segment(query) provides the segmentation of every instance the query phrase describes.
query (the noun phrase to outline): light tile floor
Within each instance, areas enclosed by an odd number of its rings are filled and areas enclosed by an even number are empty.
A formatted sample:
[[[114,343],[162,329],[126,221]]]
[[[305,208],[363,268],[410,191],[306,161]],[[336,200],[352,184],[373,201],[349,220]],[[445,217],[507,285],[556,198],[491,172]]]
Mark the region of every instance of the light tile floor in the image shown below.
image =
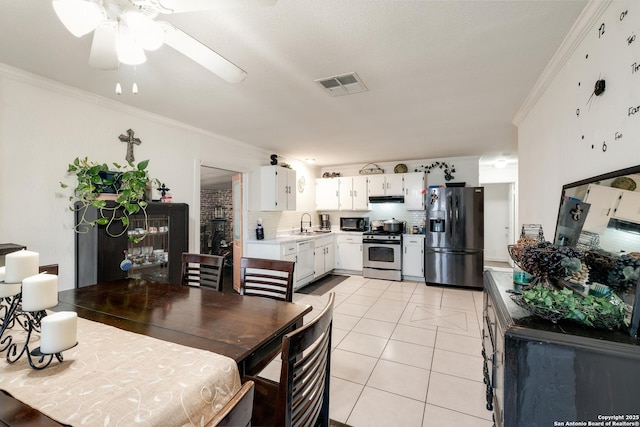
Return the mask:
[[[330,407],[331,418],[354,427],[398,426],[409,427],[461,426],[470,427],[488,427],[492,425],[492,413],[485,408],[485,387],[482,376],[481,335],[482,292],[455,288],[427,286],[422,282],[398,282],[350,276],[332,290],[336,295],[333,320]],[[329,299],[327,295],[317,296],[295,293],[294,302],[313,305],[314,310],[305,317],[305,322],[316,316]],[[278,357],[260,375],[276,380],[279,378],[280,365]]]

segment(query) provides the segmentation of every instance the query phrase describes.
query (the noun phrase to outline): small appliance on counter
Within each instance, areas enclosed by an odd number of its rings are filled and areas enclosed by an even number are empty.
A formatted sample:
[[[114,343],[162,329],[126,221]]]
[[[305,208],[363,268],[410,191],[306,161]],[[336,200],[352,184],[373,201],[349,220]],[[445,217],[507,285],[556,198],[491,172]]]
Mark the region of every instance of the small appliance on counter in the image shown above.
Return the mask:
[[[369,230],[370,222],[369,217],[340,217],[340,231],[347,231],[364,232]]]
[[[329,214],[320,214],[320,230],[325,231],[329,231],[331,228],[330,220],[329,218]]]

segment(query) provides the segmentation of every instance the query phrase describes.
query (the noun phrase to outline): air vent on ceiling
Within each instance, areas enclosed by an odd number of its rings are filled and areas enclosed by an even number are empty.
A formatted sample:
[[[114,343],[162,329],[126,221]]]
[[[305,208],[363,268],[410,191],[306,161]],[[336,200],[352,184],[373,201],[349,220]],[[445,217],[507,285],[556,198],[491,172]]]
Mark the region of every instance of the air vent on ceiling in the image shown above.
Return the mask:
[[[338,96],[352,94],[367,91],[367,88],[359,77],[355,72],[315,80],[317,82],[332,96]]]

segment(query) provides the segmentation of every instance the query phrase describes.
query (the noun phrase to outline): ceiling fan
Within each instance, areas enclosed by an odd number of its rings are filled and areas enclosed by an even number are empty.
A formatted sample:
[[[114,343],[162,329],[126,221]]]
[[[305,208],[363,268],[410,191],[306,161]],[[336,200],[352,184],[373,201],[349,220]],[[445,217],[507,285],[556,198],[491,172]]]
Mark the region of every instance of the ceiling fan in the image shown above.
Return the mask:
[[[135,65],[145,62],[146,58],[145,51],[155,50],[166,44],[227,81],[233,83],[241,82],[246,76],[246,72],[208,47],[168,22],[155,20],[159,15],[210,10],[241,6],[274,5],[278,0],[52,0],[53,7],[59,19],[74,36],[81,37],[93,31],[93,38],[89,60],[89,66],[106,70],[118,68],[120,63]]]

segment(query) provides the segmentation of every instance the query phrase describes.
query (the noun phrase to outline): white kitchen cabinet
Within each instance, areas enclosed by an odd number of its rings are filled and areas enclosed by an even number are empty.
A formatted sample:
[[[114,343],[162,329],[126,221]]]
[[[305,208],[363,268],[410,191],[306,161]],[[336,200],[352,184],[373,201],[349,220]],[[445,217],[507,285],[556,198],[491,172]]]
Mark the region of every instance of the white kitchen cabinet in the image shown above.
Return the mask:
[[[367,183],[368,195],[370,196],[403,195],[403,174],[374,174],[368,176]]]
[[[250,189],[251,201],[251,209],[254,211],[273,211],[296,210],[296,171],[292,169],[277,166],[263,166],[258,169],[251,172],[251,185]]]
[[[618,204],[614,212],[613,216],[618,219],[629,221],[636,223],[640,223],[640,192],[622,190],[621,193]]]
[[[416,172],[414,173],[409,173],[403,174],[404,207],[408,210],[425,210],[426,176],[423,172]]]
[[[316,178],[316,184],[315,203],[317,211],[338,210],[339,208],[339,191],[340,185],[339,178]]]
[[[403,276],[407,276],[419,278],[424,278],[424,235],[417,235],[405,234],[403,237],[402,273]]]
[[[362,272],[363,268],[363,253],[362,234],[338,234],[336,237],[336,247],[335,268],[342,270],[347,270],[351,271]]]
[[[335,245],[333,236],[328,236],[315,240],[315,266],[314,279],[325,275],[333,270],[335,261],[334,250]]]
[[[313,280],[315,263],[314,256],[314,249],[315,245],[313,240],[304,240],[306,241],[281,243],[277,241],[273,241],[257,243],[248,242],[247,247],[247,257],[292,261],[295,262],[294,275],[294,290],[299,289]]]
[[[583,202],[590,203],[590,208],[583,226],[583,230],[600,234],[607,225],[615,210],[623,190],[611,187],[603,186],[594,184],[590,184]]]
[[[355,176],[353,177],[343,177],[339,178],[339,210],[368,210],[367,177],[363,176]]]

